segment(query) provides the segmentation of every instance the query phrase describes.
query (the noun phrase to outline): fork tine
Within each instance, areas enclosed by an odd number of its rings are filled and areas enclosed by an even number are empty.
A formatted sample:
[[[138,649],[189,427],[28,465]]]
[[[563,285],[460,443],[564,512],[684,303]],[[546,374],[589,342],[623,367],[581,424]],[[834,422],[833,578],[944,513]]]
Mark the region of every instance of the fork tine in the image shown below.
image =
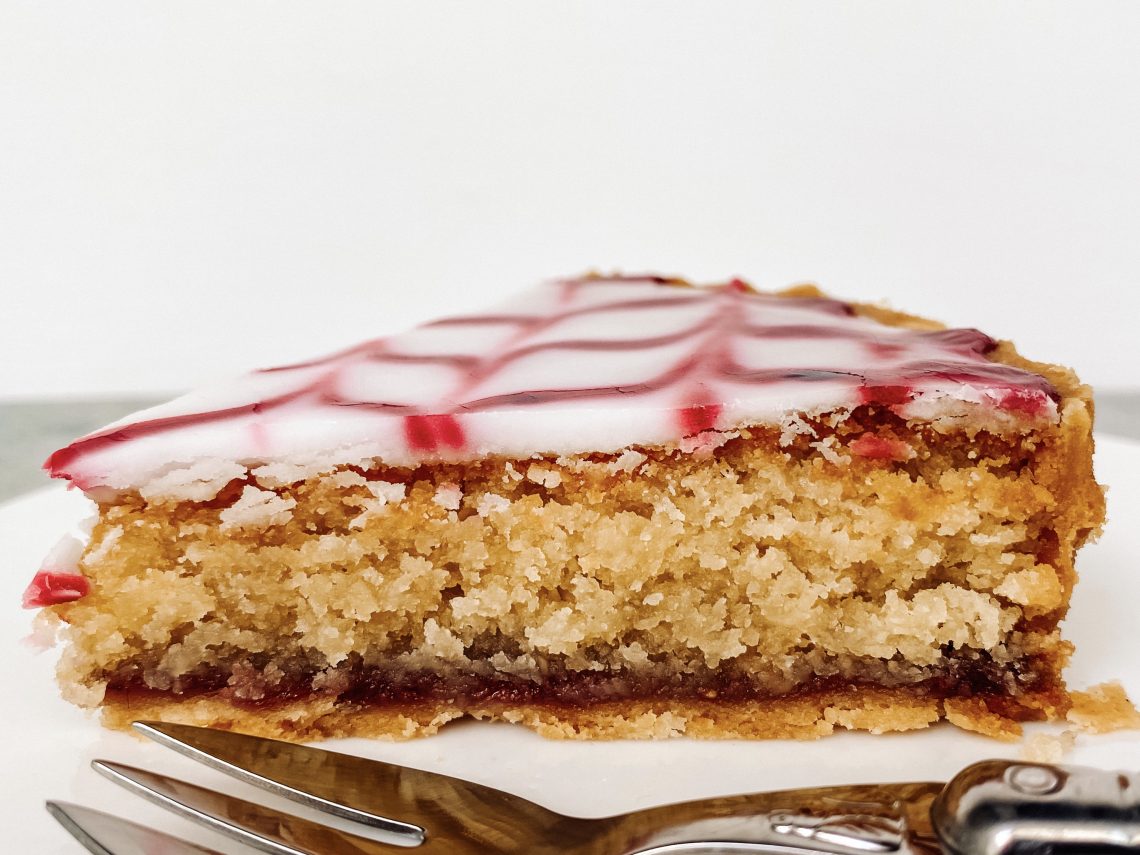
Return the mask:
[[[384,816],[373,789],[359,790],[360,784],[373,776],[359,766],[367,761],[272,740],[201,727],[154,722],[135,722],[133,726],[136,731],[167,747],[245,782],[313,808],[395,834],[414,838],[412,843],[423,839],[423,828]]]
[[[215,850],[205,848],[103,812],[64,802],[48,801],[45,805],[49,813],[78,841],[93,855],[150,855],[160,852],[170,855],[222,855]]]
[[[107,761],[97,760],[92,763],[94,769],[127,789],[167,809],[260,851],[275,855],[392,855],[417,844],[414,839],[402,846],[375,841],[295,816],[278,812],[254,803],[165,776]],[[429,855],[440,851],[438,847],[426,845],[417,847],[417,855]]]
[[[563,817],[530,801],[499,790],[452,777],[345,754],[232,732],[178,724],[136,721],[135,729],[156,741],[205,764],[274,793],[333,814],[379,828],[405,834],[415,833],[441,820],[441,805],[463,808],[464,814],[478,816],[485,824],[530,827],[557,823]],[[392,813],[418,823],[420,827],[389,819],[385,814]]]

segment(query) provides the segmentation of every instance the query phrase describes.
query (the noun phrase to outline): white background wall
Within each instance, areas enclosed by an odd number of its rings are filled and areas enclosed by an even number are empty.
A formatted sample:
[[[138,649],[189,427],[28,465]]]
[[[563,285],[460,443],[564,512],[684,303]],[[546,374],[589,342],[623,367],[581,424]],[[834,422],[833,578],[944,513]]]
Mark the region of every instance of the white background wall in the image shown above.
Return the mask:
[[[702,280],[739,274],[769,288],[812,279],[841,296],[876,300],[1016,339],[1026,353],[1073,364],[1098,385],[1139,387],[1140,245],[1140,3],[1132,2],[635,2],[265,2],[6,2],[0,9],[0,397],[169,391],[233,369],[297,358],[402,327],[435,313],[461,311],[544,276],[598,267],[683,273]]]

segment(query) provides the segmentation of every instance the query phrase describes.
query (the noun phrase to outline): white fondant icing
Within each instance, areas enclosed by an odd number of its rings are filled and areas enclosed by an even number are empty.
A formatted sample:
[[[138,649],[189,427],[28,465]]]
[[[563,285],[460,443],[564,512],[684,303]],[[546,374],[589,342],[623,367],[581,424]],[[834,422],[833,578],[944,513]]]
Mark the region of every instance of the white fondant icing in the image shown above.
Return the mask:
[[[227,481],[253,469],[259,482],[271,487],[341,466],[380,462],[395,466],[496,455],[515,457],[620,451],[630,446],[676,443],[704,432],[751,424],[796,425],[800,416],[850,410],[874,397],[876,388],[905,387],[902,399],[880,401],[902,415],[949,424],[982,417],[1002,426],[1058,417],[1050,386],[1039,376],[988,361],[984,354],[985,337],[973,331],[921,332],[889,326],[845,312],[843,305],[830,300],[792,299],[748,292],[737,284],[701,289],[672,287],[653,278],[569,280],[542,285],[483,315],[438,321],[390,338],[372,341],[314,362],[253,373],[198,390],[122,420],[54,454],[48,467],[85,488],[139,489],[148,498],[201,501],[213,497]]]

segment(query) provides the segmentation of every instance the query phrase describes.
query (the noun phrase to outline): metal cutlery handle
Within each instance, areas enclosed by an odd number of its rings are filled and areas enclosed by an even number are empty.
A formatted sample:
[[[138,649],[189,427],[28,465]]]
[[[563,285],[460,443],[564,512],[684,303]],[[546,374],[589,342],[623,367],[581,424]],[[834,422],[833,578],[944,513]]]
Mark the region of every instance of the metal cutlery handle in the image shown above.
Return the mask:
[[[1084,767],[993,760],[970,765],[951,780],[935,802],[930,813],[934,828],[943,845],[956,855],[1010,855],[1017,852],[1092,851],[1140,851],[1140,775],[1105,771]]]
[[[910,783],[900,784],[836,786],[718,798],[660,807],[615,818],[612,851],[630,855],[679,855],[683,853],[776,853],[783,855],[809,855],[816,852],[831,855],[938,855],[941,851],[930,824],[930,807],[943,786],[937,783]]]
[[[841,787],[737,797],[658,809],[637,814],[645,829],[624,851],[641,855],[671,855],[690,852],[754,853],[828,853],[832,855],[904,855],[945,852],[954,855],[1021,855],[1072,852],[1140,852],[1140,776],[1081,767],[993,760],[968,766],[946,785],[924,784]]]

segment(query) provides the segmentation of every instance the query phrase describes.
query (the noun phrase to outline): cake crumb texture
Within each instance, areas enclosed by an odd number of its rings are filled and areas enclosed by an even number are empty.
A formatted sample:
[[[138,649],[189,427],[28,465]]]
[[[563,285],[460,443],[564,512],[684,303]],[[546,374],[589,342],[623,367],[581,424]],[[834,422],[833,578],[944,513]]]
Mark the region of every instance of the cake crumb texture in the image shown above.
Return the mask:
[[[1085,691],[1071,691],[1071,707],[1067,714],[1067,720],[1082,730],[1094,733],[1105,733],[1121,730],[1140,729],[1140,714],[1120,683],[1113,681],[1096,685]]]
[[[1086,410],[1070,407],[1060,426],[1017,436],[941,431],[868,406],[839,419],[804,416],[800,433],[754,425],[719,439],[711,456],[668,447],[628,449],[619,454],[338,470],[284,485],[246,473],[208,501],[154,501],[126,492],[105,505],[80,567],[94,587],[85,599],[54,607],[69,643],[59,669],[66,694],[80,704],[106,703],[108,724],[148,716],[214,723],[294,738],[363,734],[403,737],[427,733],[458,715],[518,721],[551,736],[822,736],[840,727],[884,732],[922,727],[941,719],[1007,740],[1019,732],[1018,720],[1063,716],[1068,704],[1060,674],[1071,650],[1056,631],[1075,580],[1073,555],[1100,523],[1103,504],[1089,466]],[[870,434],[912,450],[903,459],[851,453]]]
[[[1047,763],[1061,763],[1075,746],[1076,734],[1073,730],[1068,729],[1058,733],[1036,733],[1026,739],[1020,752],[1020,758],[1028,762]]]

